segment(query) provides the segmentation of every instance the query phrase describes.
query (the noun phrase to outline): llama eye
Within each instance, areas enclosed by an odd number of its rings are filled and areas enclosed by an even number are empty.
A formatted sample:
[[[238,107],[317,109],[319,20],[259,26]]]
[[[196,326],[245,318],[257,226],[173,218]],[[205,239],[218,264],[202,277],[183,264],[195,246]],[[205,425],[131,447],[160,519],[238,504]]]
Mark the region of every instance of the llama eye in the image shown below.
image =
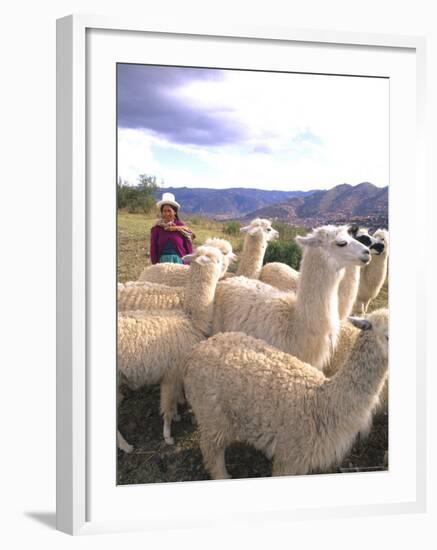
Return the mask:
[[[343,247],[347,245],[347,242],[345,241],[341,241],[336,243],[338,245],[336,246]]]
[[[267,231],[271,231],[271,228],[267,228]]]

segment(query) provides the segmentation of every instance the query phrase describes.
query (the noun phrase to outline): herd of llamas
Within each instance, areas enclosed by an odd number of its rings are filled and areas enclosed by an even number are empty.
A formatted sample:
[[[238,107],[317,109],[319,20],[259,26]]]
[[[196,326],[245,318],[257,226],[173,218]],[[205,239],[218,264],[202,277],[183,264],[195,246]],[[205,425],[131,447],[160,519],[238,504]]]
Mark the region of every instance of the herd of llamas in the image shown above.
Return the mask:
[[[240,230],[246,235],[236,271],[227,270],[237,259],[229,242],[220,238],[211,238],[184,259],[184,264],[158,264],[145,267],[138,281],[118,284],[117,406],[123,401],[122,386],[135,390],[148,385],[159,384],[163,439],[167,445],[173,445],[172,422],[179,420],[178,405],[187,403],[199,431],[199,444],[205,468],[212,479],[230,478],[226,465],[225,450],[234,442],[246,443],[261,451],[272,463],[272,475],[293,475],[329,471],[343,460],[357,438],[368,435],[374,416],[388,408],[388,310],[380,309],[367,314],[369,305],[379,293],[386,278],[389,249],[388,231],[380,228],[371,235],[367,229],[352,225],[324,225],[294,239],[303,250],[299,272],[280,262],[263,264],[267,245],[279,236],[269,220],[257,218]],[[136,451],[119,430],[117,434],[117,445],[125,454]]]

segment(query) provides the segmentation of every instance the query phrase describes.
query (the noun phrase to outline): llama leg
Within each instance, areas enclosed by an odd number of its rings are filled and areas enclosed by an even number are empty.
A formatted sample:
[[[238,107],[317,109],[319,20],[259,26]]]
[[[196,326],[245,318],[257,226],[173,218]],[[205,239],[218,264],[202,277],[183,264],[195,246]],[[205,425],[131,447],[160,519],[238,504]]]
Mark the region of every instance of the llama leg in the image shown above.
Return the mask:
[[[124,438],[121,433],[117,430],[117,444],[118,448],[124,451],[125,453],[130,454],[134,449],[133,445],[129,444]]]
[[[178,387],[178,393],[177,402],[182,405],[186,403],[186,400],[183,385],[182,380],[179,380]]]
[[[124,451],[125,453],[130,454],[134,449],[133,445],[129,444],[122,435],[118,429],[117,432],[117,444],[118,448]],[[117,389],[117,409],[121,403],[122,402],[124,397],[118,386]]]
[[[174,445],[174,440],[171,434],[171,424],[172,420],[177,414],[177,408],[178,386],[180,382],[177,375],[174,371],[171,371],[166,373],[161,383],[161,413],[163,416],[163,435],[165,442],[169,445]]]
[[[225,445],[218,445],[214,443],[208,438],[201,434],[200,441],[200,447],[202,452],[204,464],[212,479],[230,479],[230,476],[227,471],[225,461]]]
[[[178,377],[176,384],[177,384],[177,390],[176,388],[177,394],[177,404],[182,405],[186,403],[182,380]],[[176,413],[173,418],[174,421],[178,422],[182,419],[180,414]]]

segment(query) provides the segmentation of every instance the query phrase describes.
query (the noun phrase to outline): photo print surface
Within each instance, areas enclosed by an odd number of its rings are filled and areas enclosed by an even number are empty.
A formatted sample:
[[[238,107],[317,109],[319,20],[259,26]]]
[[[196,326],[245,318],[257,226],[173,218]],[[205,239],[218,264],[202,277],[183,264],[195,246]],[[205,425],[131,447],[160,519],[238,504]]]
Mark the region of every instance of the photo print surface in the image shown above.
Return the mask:
[[[119,63],[117,67],[117,404],[117,484],[132,484],[331,473],[363,472],[388,469],[388,292],[389,82],[386,78]]]

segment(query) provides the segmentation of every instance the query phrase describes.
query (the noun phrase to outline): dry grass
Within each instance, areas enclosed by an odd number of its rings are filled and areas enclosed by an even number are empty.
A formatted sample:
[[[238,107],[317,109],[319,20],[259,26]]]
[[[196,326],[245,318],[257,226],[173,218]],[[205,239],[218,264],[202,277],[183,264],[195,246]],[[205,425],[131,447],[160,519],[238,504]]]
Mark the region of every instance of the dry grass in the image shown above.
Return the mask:
[[[150,246],[150,231],[153,224],[156,220],[156,216],[118,212],[118,282],[137,280],[141,272],[150,262],[149,254]],[[235,252],[241,251],[244,237],[240,236],[226,235],[223,231],[223,224],[197,216],[191,217],[186,217],[182,220],[192,228],[195,234],[194,245],[198,246],[204,243],[208,237],[218,237],[225,238],[230,241]]]

